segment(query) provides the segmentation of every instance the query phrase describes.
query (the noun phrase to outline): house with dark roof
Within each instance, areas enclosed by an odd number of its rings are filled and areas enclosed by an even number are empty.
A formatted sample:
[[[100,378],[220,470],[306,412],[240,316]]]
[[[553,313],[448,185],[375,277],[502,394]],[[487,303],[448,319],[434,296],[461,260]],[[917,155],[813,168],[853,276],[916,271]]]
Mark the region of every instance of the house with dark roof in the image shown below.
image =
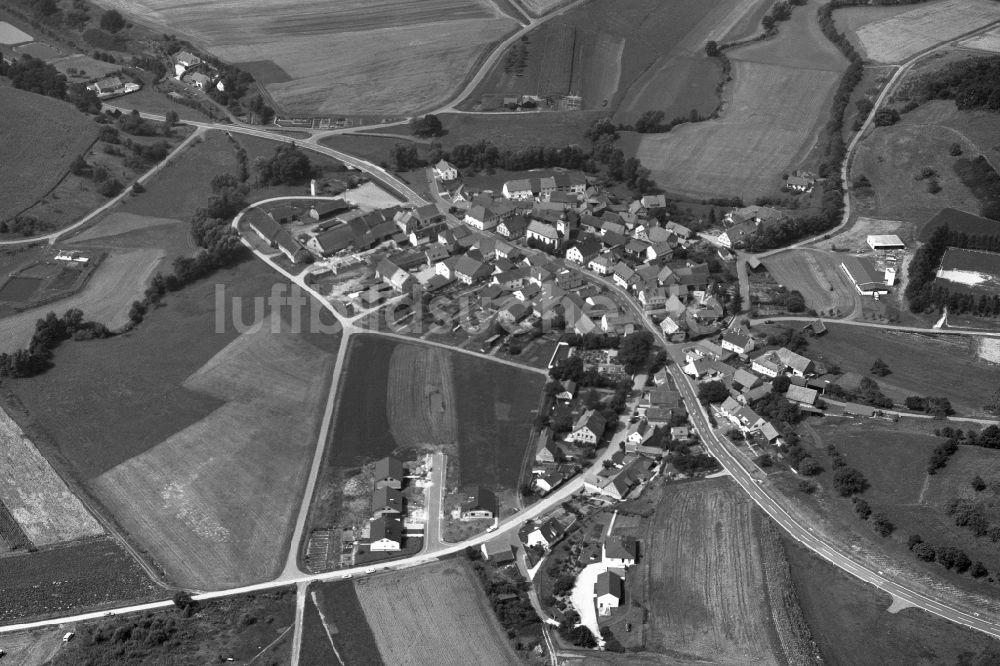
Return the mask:
[[[369,529],[370,549],[374,552],[399,551],[401,547],[403,530],[401,519],[396,515],[382,515],[370,521]]]
[[[331,200],[319,201],[314,202],[308,213],[311,218],[318,221],[325,221],[334,217],[351,209],[351,205],[341,198]]]
[[[471,285],[487,278],[492,272],[492,268],[487,264],[477,260],[467,255],[461,255],[456,262],[454,268],[455,278],[464,284]]]
[[[625,568],[635,565],[637,561],[638,551],[638,542],[636,538],[629,536],[609,536],[602,545],[602,563],[612,567]]]
[[[499,505],[495,494],[491,491],[481,486],[475,486],[462,504],[460,516],[461,520],[465,521],[479,519],[492,519],[499,516]]]
[[[748,353],[754,349],[755,342],[753,338],[749,333],[742,329],[728,329],[723,333],[721,341],[721,348],[732,351],[738,354],[744,354]]]
[[[492,563],[497,566],[503,566],[515,562],[514,547],[511,543],[503,539],[489,541],[482,544],[481,549],[484,559]]]
[[[574,441],[582,443],[596,444],[603,435],[606,427],[606,422],[603,416],[593,409],[584,412],[577,420],[574,425],[571,436]]]
[[[595,587],[595,599],[599,615],[606,616],[611,614],[612,610],[619,607],[622,601],[624,594],[623,579],[617,574],[610,571],[605,571],[598,575]]]
[[[552,431],[549,427],[544,427],[538,437],[536,452],[535,461],[539,463],[553,463],[558,462],[564,458],[564,453],[554,439]]]
[[[308,251],[297,241],[287,229],[280,229],[274,239],[274,243],[279,250],[293,263],[299,263],[306,260],[310,256]]]
[[[400,490],[387,486],[382,486],[374,489],[372,497],[372,515],[376,518],[382,515],[390,514],[399,515],[402,511],[402,494]]]
[[[496,233],[507,240],[516,240],[524,236],[529,224],[528,218],[522,215],[514,215],[509,218],[500,222],[496,228]]]
[[[846,256],[840,265],[841,270],[846,274],[860,295],[873,296],[877,294],[885,294],[889,292],[884,275],[879,272],[870,258],[864,257]]]
[[[376,275],[398,292],[404,292],[413,284],[414,280],[410,273],[395,264],[387,258],[384,258],[378,262],[376,269]]]
[[[399,490],[402,486],[402,481],[404,476],[403,465],[399,459],[389,456],[379,460],[375,463],[374,474],[374,478],[375,488],[390,487]]]
[[[600,254],[603,246],[600,240],[593,237],[588,236],[577,243],[566,252],[566,258],[574,263],[585,266],[592,260]]]
[[[816,402],[819,393],[814,389],[790,384],[785,393],[785,397],[790,401],[804,405],[813,406]]]

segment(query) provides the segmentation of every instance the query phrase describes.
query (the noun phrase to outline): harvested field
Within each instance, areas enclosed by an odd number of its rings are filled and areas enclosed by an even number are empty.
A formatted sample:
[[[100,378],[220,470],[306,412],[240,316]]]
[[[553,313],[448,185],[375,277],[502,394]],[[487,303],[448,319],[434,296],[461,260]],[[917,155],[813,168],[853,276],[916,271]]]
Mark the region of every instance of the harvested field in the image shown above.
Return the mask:
[[[354,584],[349,580],[317,584],[311,594],[326,630],[332,635],[333,644],[345,664],[361,666],[382,666],[383,662],[379,653],[377,643],[358,599]]]
[[[561,5],[566,3],[567,0],[517,0],[518,3],[533,16],[542,16],[546,14],[551,10]]]
[[[63,312],[74,307],[83,311],[86,319],[100,322],[115,330],[128,322],[128,310],[131,303],[141,297],[148,281],[163,255],[159,250],[150,249],[113,253],[104,260],[82,290],[74,295],[56,302],[15,314],[0,320],[0,350],[8,353],[25,346],[34,332],[36,321],[51,311]]]
[[[641,136],[635,152],[660,186],[673,193],[698,197],[729,195],[751,200],[758,196],[775,193],[781,186],[781,174],[800,167],[813,168],[806,162],[816,142],[819,129],[826,120],[830,97],[846,67],[846,61],[819,31],[814,11],[798,9],[776,38],[731,50],[727,54],[732,62],[732,82],[728,85],[721,117],[716,120],[683,125],[666,134]]]
[[[919,52],[1000,19],[1000,8],[988,0],[944,0],[943,2],[929,3],[859,27],[856,31],[856,38],[865,57],[876,62],[891,63],[900,62]]]
[[[7,45],[19,44],[34,41],[31,35],[22,31],[15,26],[3,20],[0,24],[0,44]]]
[[[57,627],[5,634],[3,638],[3,647],[7,653],[5,659],[16,666],[43,666],[51,661],[64,645],[62,641],[63,631]]]
[[[968,415],[980,413],[987,397],[996,389],[996,372],[977,357],[975,340],[960,339],[956,336],[937,336],[897,332],[833,323],[829,323],[827,334],[811,340],[807,354],[816,361],[837,363],[843,371],[867,375],[875,359],[880,358],[887,363],[891,371],[889,375],[875,379],[884,392],[898,404],[911,395],[939,395],[948,398],[958,413]]]
[[[6,119],[0,129],[0,201],[4,202],[0,220],[8,220],[31,206],[59,183],[66,174],[73,159],[87,150],[97,137],[97,125],[71,105],[53,98],[3,86],[0,96],[0,116]]]
[[[958,44],[964,47],[985,51],[992,53],[1000,53],[1000,26],[980,35],[963,40]]]
[[[65,615],[72,611],[95,607],[119,605],[127,601],[141,602],[165,596],[165,591],[150,582],[145,573],[113,539],[103,537],[28,553],[0,558],[0,594],[5,601],[0,607],[0,620],[9,623],[14,620],[38,616]]]
[[[184,382],[184,389],[225,403],[205,418],[190,425],[152,449],[113,468],[92,481],[96,493],[132,534],[161,562],[179,585],[203,589],[217,589],[270,579],[280,570],[315,440],[333,358],[285,330],[278,332],[265,325],[257,331],[242,334]]]
[[[389,369],[387,388],[387,413],[390,432],[397,445],[402,447],[439,446],[453,448],[457,440],[457,418],[455,397],[453,393],[451,361],[446,350],[436,347],[404,345],[397,345],[392,353]]]
[[[819,250],[797,249],[776,254],[768,257],[764,262],[765,267],[778,282],[791,290],[796,290],[802,293],[808,308],[813,309],[822,315],[846,317],[860,308],[862,299],[839,266],[842,260],[841,255]]]
[[[0,410],[0,499],[34,546],[40,546],[103,534],[103,528],[69,489],[20,428],[4,411]]]
[[[484,0],[436,0],[432,2],[401,2],[397,0],[340,3],[334,12],[326,3],[259,0],[250,3],[214,0],[179,6],[167,0],[144,0],[140,3],[110,0],[103,3],[159,30],[182,33],[221,58],[231,62],[269,62],[268,73],[281,71],[292,80],[282,81],[283,76],[265,76],[266,89],[286,114],[405,114],[436,105],[452,94],[487,47],[514,29],[516,24]]]
[[[955,656],[965,652],[976,654],[995,649],[993,639],[981,633],[970,630],[916,609],[907,609],[894,615],[886,612],[891,600],[889,595],[845,573],[800,546],[786,535],[784,543],[799,601],[824,662],[833,666],[854,666],[858,664],[882,664],[886,666],[935,666],[953,661]]]
[[[477,580],[464,561],[453,559],[400,572],[392,572],[358,580],[355,589],[384,661],[396,665],[420,665],[430,663],[459,666],[512,664],[518,661]],[[428,622],[433,622],[434,631],[428,631]]]
[[[727,480],[719,480],[667,486],[648,532],[650,541],[646,549],[649,574],[647,598],[650,625],[645,629],[646,650],[665,653],[685,662],[706,661],[728,664],[782,664],[786,658],[777,635],[770,608],[760,532],[753,524],[754,504]]]
[[[173,218],[153,217],[121,212],[115,212],[106,217],[98,223],[71,237],[69,241],[77,244],[103,242],[109,238],[139,230],[151,229],[164,226],[184,225],[181,221]],[[191,246],[193,251],[194,246],[192,241]],[[184,231],[187,232],[186,224]]]

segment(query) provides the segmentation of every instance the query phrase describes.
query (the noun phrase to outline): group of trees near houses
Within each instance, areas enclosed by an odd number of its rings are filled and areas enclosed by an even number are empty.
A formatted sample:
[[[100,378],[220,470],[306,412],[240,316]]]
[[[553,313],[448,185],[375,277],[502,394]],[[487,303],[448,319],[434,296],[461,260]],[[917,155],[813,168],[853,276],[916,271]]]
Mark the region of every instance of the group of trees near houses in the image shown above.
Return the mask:
[[[12,85],[16,88],[70,102],[83,112],[97,114],[101,109],[101,104],[96,94],[81,83],[67,84],[67,78],[53,66],[41,60],[28,55],[23,55],[11,63],[7,63],[4,59],[0,58],[0,75],[9,79]]]
[[[960,291],[935,280],[937,270],[948,247],[964,248],[974,246],[984,249],[1000,246],[1000,236],[970,235],[951,231],[945,224],[936,229],[928,240],[916,252],[908,267],[908,280],[904,295],[911,311],[917,313],[947,307],[951,313],[958,314],[970,312],[979,316],[1000,316],[1000,295],[982,293],[977,295],[968,291]]]

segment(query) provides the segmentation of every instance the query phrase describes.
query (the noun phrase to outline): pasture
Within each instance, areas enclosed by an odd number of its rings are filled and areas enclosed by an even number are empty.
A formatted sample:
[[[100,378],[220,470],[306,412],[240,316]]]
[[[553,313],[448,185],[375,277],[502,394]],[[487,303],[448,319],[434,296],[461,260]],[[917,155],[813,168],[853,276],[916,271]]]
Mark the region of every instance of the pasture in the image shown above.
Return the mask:
[[[4,86],[0,95],[0,114],[5,120],[0,127],[0,201],[4,202],[0,220],[8,220],[33,205],[57,185],[65,176],[73,159],[86,152],[97,136],[98,125],[70,104],[42,95]]]
[[[869,60],[884,63],[901,62],[920,52],[1000,19],[1000,9],[991,0],[944,0],[926,4],[867,23],[864,18],[856,19],[861,25],[855,24],[854,35],[863,55]],[[868,9],[858,7],[849,11],[860,13]]]
[[[21,429],[1,408],[0,411],[0,467],[4,472],[0,477],[0,500],[16,521],[35,547],[104,534],[103,528],[71,491]]]
[[[804,249],[796,249],[772,255],[764,260],[764,265],[778,283],[802,293],[808,308],[815,310],[822,315],[845,317],[858,310],[861,304],[861,299],[856,290],[839,266],[842,260],[840,255],[820,250]]]
[[[333,645],[345,663],[360,666],[382,666],[383,662],[379,654],[378,647],[371,629],[367,622],[354,585],[351,581],[344,580],[325,583],[317,583],[311,591],[310,596],[319,612],[323,627],[332,637]]]
[[[355,584],[355,590],[384,662],[402,666],[435,663],[443,666],[504,665],[517,663],[518,659],[511,646],[475,576],[463,559],[451,559],[399,572],[390,572],[360,579]]]
[[[892,600],[889,595],[847,574],[804,548],[785,535],[783,540],[799,602],[824,663],[834,666],[851,666],[868,663],[889,666],[935,666],[952,661],[955,656],[964,652],[979,654],[995,645],[990,637],[916,609],[909,609],[893,614],[885,612]]]
[[[953,336],[935,336],[828,323],[828,334],[810,340],[806,354],[815,361],[838,364],[842,371],[867,375],[875,359],[880,358],[890,367],[890,375],[875,378],[884,393],[900,404],[910,395],[947,397],[960,415],[979,415],[987,399],[996,389],[996,372],[978,358],[976,340]]]
[[[436,0],[432,2],[364,2],[357,0],[339,4],[335,12],[321,1],[257,0],[249,3],[230,0],[208,0],[181,7],[168,0],[144,0],[140,2],[112,0],[104,4],[158,30],[182,33],[229,63],[251,63],[258,72],[266,67],[265,87],[283,113],[296,115],[315,114],[405,114],[436,106],[456,91],[471,67],[489,47],[515,28],[516,24],[485,0]]]
[[[128,460],[91,481],[96,493],[131,534],[159,559],[180,585],[202,589],[216,589],[269,579],[279,572],[307,473],[334,359],[287,330],[276,331],[266,324],[256,331],[243,333],[181,384],[185,390],[225,403],[203,419],[184,428],[146,452]]]
[[[796,168],[814,168],[808,159],[816,144],[819,130],[826,121],[830,98],[846,65],[846,61],[819,31],[814,12],[798,9],[773,39],[730,50],[728,54],[732,62],[732,79],[724,94],[723,110],[719,119],[680,126],[668,133],[641,135],[634,153],[651,172],[658,185],[672,193],[700,198],[721,195],[739,196],[746,200],[776,192],[780,187],[782,174]]]
[[[871,193],[860,197],[854,194],[860,210],[865,216],[906,221],[914,225],[910,233],[943,208],[949,207],[972,211],[979,211],[979,201],[969,188],[965,186],[952,168],[956,158],[949,154],[950,145],[957,142],[967,150],[976,150],[958,130],[919,114],[922,108],[905,115],[902,122],[892,126],[876,128],[859,143],[851,168],[851,178],[866,176],[872,184]],[[929,190],[929,180],[921,177],[923,169],[931,169],[941,190],[933,193]]]
[[[777,639],[768,598],[761,535],[753,522],[754,505],[725,479],[709,481],[666,486],[648,532],[649,544],[643,543],[649,576],[647,588],[648,626],[644,629],[647,650],[669,654],[688,662],[709,660],[725,663],[785,664],[785,655]]]

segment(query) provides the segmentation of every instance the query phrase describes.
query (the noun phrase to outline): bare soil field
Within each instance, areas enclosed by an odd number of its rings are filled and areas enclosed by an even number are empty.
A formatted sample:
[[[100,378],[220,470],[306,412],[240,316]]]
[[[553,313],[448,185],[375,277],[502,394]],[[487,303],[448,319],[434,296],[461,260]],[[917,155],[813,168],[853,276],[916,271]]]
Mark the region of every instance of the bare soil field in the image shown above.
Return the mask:
[[[453,559],[400,572],[391,572],[358,580],[355,589],[384,661],[396,665],[420,665],[430,663],[459,666],[512,664],[518,661],[477,580],[464,561]]]
[[[83,311],[86,319],[103,323],[111,329],[116,329],[128,322],[128,310],[131,303],[141,297],[148,280],[164,255],[155,249],[114,252],[104,260],[82,290],[77,294],[53,303],[12,315],[0,320],[0,351],[11,352],[26,345],[34,332],[36,321],[51,311],[64,312],[75,307]]]
[[[957,412],[963,415],[981,415],[983,406],[996,387],[996,370],[977,357],[977,345],[974,339],[956,339],[960,336],[930,336],[830,323],[827,334],[811,340],[806,355],[817,361],[837,363],[843,371],[867,375],[875,359],[880,358],[887,363],[891,372],[888,376],[875,378],[880,387],[899,405],[909,395],[937,395],[947,397]]]
[[[15,620],[43,616],[68,615],[72,611],[90,608],[114,606],[133,600],[137,603],[167,596],[166,591],[150,582],[144,570],[112,539],[101,537],[44,549],[37,552],[10,556],[0,558],[0,594],[5,601],[0,607],[0,620],[7,624]]]
[[[101,4],[116,8],[137,20],[160,30],[182,33],[223,59],[236,63],[274,63],[268,71],[283,71],[291,80],[281,81],[282,77],[265,77],[267,91],[286,114],[404,114],[435,106],[453,93],[488,46],[514,29],[516,24],[484,0],[436,0],[432,2],[401,2],[390,0],[368,4],[357,0],[339,4],[335,12],[322,2],[293,3],[286,0],[257,0],[252,3],[214,0],[180,6],[166,0],[149,0],[139,3],[109,0]]]
[[[719,480],[666,486],[648,533],[650,544],[643,544],[649,571],[647,602],[650,622],[645,634],[647,650],[664,653],[691,662],[704,660],[722,664],[783,664],[786,658],[777,635],[770,605],[759,532],[753,525],[754,504],[726,480]]]
[[[847,19],[849,28],[853,29],[855,40],[866,58],[877,62],[892,63],[900,62],[919,52],[1000,19],[1000,8],[988,0],[946,0],[924,4],[898,13],[890,12],[869,23],[864,13],[869,8],[853,8],[849,11],[858,14],[857,18]]]
[[[268,579],[279,572],[310,459],[334,359],[286,330],[272,331],[267,324],[259,330],[242,334],[183,383],[184,389],[225,403],[205,418],[184,428],[152,449],[113,468],[91,482],[97,494],[128,531],[154,555],[181,586],[213,590]]]
[[[642,135],[635,152],[660,186],[672,193],[699,197],[729,195],[751,200],[758,196],[775,193],[781,186],[781,174],[800,167],[809,168],[815,165],[803,164],[817,141],[818,129],[826,120],[829,99],[847,62],[818,30],[815,12],[799,7],[774,39],[733,49],[727,53],[732,61],[732,82],[727,85],[722,114],[719,119],[679,126],[668,134]]]
[[[33,545],[37,547],[105,533],[103,528],[69,489],[20,428],[4,411],[0,409],[0,491],[0,500],[18,523]]]
[[[536,17],[545,15],[551,10],[561,5],[565,4],[568,0],[516,0],[518,4],[522,6],[529,14]]]
[[[895,614],[885,612],[891,601],[889,595],[844,573],[785,536],[784,543],[800,604],[825,663],[834,666],[853,666],[859,664],[883,664],[887,666],[935,666],[946,663],[955,663],[956,656],[966,652],[976,655],[995,648],[995,642],[984,634],[964,628],[916,609],[907,609]]]
[[[980,35],[958,42],[961,46],[978,50],[986,51],[990,53],[1000,53],[1000,26]]]
[[[0,89],[0,116],[6,119],[0,129],[0,199],[4,204],[0,216],[0,220],[8,220],[31,206],[53,188],[66,174],[73,159],[84,152],[96,140],[98,126],[69,103],[4,85]]]
[[[796,249],[769,256],[764,263],[766,268],[777,281],[791,290],[796,290],[802,293],[808,308],[813,309],[822,315],[844,317],[860,309],[861,300],[856,290],[839,267],[842,260],[840,255],[820,250],[804,249]]]
[[[404,447],[443,446],[450,450],[454,448],[457,441],[457,417],[453,383],[451,361],[446,350],[437,347],[404,345],[397,345],[393,351],[389,366],[387,412],[390,431],[397,445]]]

